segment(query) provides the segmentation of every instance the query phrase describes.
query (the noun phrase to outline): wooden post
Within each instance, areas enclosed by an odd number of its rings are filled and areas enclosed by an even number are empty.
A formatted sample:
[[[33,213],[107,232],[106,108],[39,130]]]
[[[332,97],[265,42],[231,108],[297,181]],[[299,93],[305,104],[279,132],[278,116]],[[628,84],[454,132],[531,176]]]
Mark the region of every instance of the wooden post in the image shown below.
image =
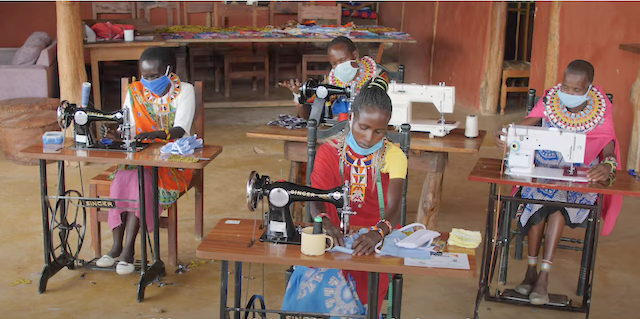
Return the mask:
[[[633,124],[630,144],[629,148],[629,152],[627,160],[627,169],[633,169],[637,172],[639,168],[640,152],[640,136],[639,138],[640,131],[639,127],[640,123],[640,70],[639,70],[636,81],[634,83],[630,91],[630,100],[633,110]]]
[[[549,88],[558,83],[557,79],[558,67],[559,45],[559,23],[561,3],[559,1],[551,2],[549,17],[549,28],[546,57],[545,60],[545,71],[544,88]]]
[[[492,6],[488,42],[486,48],[483,77],[481,82],[480,91],[480,112],[484,115],[491,115],[496,113],[498,104],[502,69],[502,65],[504,57],[505,32],[507,13],[507,2],[493,2]]]
[[[56,1],[56,8],[57,30],[57,53],[59,77],[60,93],[61,100],[67,100],[73,103],[80,104],[81,100],[81,84],[87,80],[83,50],[82,26],[80,2]]]
[[[448,159],[448,153],[444,152],[421,152],[420,156],[409,155],[409,166],[413,169],[421,170],[426,172],[416,218],[416,222],[423,223],[429,229],[436,230],[438,214],[442,195],[443,179],[443,175]]]

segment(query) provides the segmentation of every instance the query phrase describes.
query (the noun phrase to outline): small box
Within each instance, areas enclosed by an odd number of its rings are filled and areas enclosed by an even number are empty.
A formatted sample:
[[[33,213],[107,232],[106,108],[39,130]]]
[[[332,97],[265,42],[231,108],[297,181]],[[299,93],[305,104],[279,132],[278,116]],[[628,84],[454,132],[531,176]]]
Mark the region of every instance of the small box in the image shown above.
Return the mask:
[[[62,144],[63,142],[63,132],[55,131],[46,131],[42,136],[42,142],[44,145],[55,144]]]

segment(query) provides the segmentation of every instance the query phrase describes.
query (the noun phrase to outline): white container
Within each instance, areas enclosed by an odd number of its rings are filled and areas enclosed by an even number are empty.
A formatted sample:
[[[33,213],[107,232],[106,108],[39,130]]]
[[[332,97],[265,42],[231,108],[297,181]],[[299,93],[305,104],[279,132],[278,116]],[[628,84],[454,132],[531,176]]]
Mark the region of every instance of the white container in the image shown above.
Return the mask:
[[[62,144],[63,142],[63,132],[55,131],[46,131],[42,136],[42,141],[44,145],[55,144],[53,145]]]
[[[134,41],[134,30],[124,30],[124,40],[128,42]]]

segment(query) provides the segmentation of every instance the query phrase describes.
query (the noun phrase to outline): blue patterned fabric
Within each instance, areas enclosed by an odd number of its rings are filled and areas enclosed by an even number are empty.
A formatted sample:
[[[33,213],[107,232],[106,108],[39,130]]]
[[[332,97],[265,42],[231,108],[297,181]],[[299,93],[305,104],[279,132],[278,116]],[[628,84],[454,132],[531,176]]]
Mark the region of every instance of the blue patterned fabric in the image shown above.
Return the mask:
[[[521,198],[580,204],[586,204],[591,205],[595,204],[598,195],[594,193],[582,193],[578,192],[528,187],[523,187],[521,193]],[[547,167],[554,168],[567,167],[570,165],[563,161],[561,153],[553,151],[543,150],[536,152],[534,162],[537,167]],[[589,213],[589,209],[569,208],[565,208],[572,224],[581,224],[587,217]],[[529,219],[544,205],[536,204],[527,204],[520,218],[521,226],[525,226]],[[542,119],[542,127],[550,127],[554,126],[546,119]],[[580,166],[591,166],[599,163],[597,157],[593,162],[588,165],[581,164]]]
[[[283,300],[281,310],[286,311],[296,311],[312,313],[329,313],[339,315],[364,315],[366,310],[358,298],[356,291],[355,283],[351,277],[345,278],[344,274],[341,270],[326,268],[310,268],[302,266],[295,266],[287,287]],[[341,317],[331,316],[332,319]]]

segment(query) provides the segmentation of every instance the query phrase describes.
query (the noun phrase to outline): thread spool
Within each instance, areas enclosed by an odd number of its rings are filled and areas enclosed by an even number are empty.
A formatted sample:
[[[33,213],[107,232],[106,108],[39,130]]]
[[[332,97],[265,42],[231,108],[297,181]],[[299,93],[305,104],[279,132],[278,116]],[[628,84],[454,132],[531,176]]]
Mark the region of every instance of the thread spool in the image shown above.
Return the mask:
[[[479,135],[478,122],[478,118],[474,115],[469,115],[466,117],[465,132],[465,136],[469,138],[474,138],[478,136]]]
[[[129,42],[134,41],[135,37],[134,34],[134,30],[124,30],[124,41]]]
[[[90,82],[84,82],[82,85],[81,105],[82,108],[86,108],[88,106],[88,102],[90,94],[91,84]]]

